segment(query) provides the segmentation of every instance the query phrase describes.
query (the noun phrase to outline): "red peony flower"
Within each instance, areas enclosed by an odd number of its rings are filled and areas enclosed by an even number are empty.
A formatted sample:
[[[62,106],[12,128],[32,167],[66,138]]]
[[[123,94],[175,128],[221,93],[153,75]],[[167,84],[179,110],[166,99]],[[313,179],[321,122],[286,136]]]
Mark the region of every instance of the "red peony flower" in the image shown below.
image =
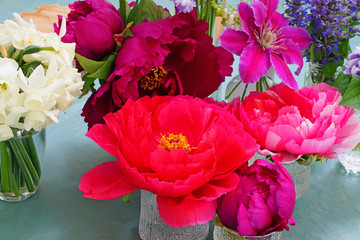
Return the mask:
[[[124,29],[124,25],[123,21],[115,7],[110,3],[105,0],[87,0],[83,1],[77,1],[69,5],[71,10],[66,19],[67,25],[67,31],[65,35],[61,40],[65,42],[76,42],[76,53],[93,60],[101,60],[112,52],[115,51],[116,45],[113,35],[121,33]],[[55,32],[59,33],[60,29],[54,23]],[[63,19],[59,15],[59,27]]]
[[[173,97],[169,96],[142,97],[135,102],[129,101],[117,112],[107,114],[104,118],[106,124],[97,124],[89,130],[88,135],[108,152],[117,157],[117,162],[112,161],[101,164],[84,175],[81,179],[79,187],[86,197],[97,199],[113,199],[130,193],[139,188],[156,193],[159,213],[166,224],[173,227],[181,227],[198,224],[203,224],[211,220],[215,214],[217,203],[217,198],[233,189],[238,185],[239,177],[234,171],[247,161],[259,149],[253,138],[243,130],[241,123],[227,111],[215,105],[206,103],[201,99],[184,96]]]
[[[245,165],[239,170],[240,178],[239,186],[218,199],[218,203],[217,212],[222,224],[238,232],[240,236],[262,236],[275,231],[289,230],[288,224],[295,225],[295,221],[292,216],[295,205],[295,188],[294,183],[291,177],[284,167],[277,163],[273,164],[261,159],[257,159],[254,164],[249,167]]]
[[[93,116],[103,116],[109,112],[113,112],[121,108],[128,99],[135,100],[142,96],[167,95],[189,95],[202,98],[206,97],[216,90],[226,76],[231,75],[233,59],[232,55],[221,47],[213,47],[212,38],[206,34],[208,26],[204,21],[196,19],[192,14],[181,13],[169,18],[154,22],[141,23],[130,29],[134,36],[126,38],[117,56],[114,71],[108,79],[88,101],[85,106],[82,114],[90,127],[102,120]],[[88,114],[95,111],[95,115]]]

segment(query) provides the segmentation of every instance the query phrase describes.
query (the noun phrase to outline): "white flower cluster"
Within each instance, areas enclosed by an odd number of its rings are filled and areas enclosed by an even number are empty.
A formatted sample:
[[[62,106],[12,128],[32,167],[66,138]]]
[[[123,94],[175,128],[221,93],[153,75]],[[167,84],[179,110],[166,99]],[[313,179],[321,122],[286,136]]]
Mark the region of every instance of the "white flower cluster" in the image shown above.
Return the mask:
[[[21,129],[38,131],[52,123],[58,123],[59,112],[67,110],[81,93],[83,82],[80,75],[74,65],[75,47],[75,43],[65,43],[61,42],[61,38],[66,32],[66,21],[63,21],[59,37],[56,33],[43,33],[37,30],[33,23],[24,21],[19,15],[15,14],[14,15],[18,23],[8,20],[3,24],[0,25],[0,130],[0,141],[13,137],[13,133],[12,129]],[[28,46],[40,46],[42,50],[32,53],[24,55],[22,59],[17,58]]]

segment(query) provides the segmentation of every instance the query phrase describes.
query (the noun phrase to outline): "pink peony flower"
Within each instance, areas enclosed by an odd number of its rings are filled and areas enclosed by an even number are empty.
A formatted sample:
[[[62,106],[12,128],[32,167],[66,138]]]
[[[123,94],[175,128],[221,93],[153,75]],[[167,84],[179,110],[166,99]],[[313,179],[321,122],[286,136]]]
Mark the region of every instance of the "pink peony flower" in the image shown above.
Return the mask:
[[[300,90],[294,90],[282,83],[270,88],[267,92],[259,93],[254,93],[249,96],[241,103],[239,98],[235,99],[231,105],[231,110],[244,125],[244,129],[250,133],[257,141],[261,147],[260,153],[264,155],[271,155],[274,160],[281,162],[290,162],[298,159],[304,155],[320,155],[321,158],[335,158],[340,154],[352,150],[360,140],[360,122],[353,109],[338,105],[341,99],[341,94],[337,89],[323,83],[313,86],[305,87]]]
[[[262,236],[275,231],[283,231],[283,229],[289,230],[288,224],[295,225],[295,221],[292,216],[295,204],[295,188],[294,183],[291,177],[284,167],[277,163],[273,164],[261,159],[257,159],[254,164],[249,167],[245,164],[239,171],[240,181],[237,188],[227,193],[218,200],[217,213],[223,225],[236,231],[241,236]]]
[[[110,112],[114,112],[122,107],[128,99],[135,100],[142,96],[167,95],[188,95],[203,98],[214,92],[224,80],[226,76],[231,76],[233,59],[231,54],[221,47],[213,47],[212,38],[206,34],[208,26],[203,20],[197,20],[193,14],[187,13],[181,13],[169,18],[154,22],[141,23],[130,29],[134,36],[126,38],[117,56],[114,71],[105,84],[101,86],[87,102],[83,110],[83,115],[90,128],[93,124],[101,122],[101,117]]]
[[[112,4],[105,0],[87,0],[83,1],[76,1],[68,6],[72,9],[71,10],[66,19],[67,25],[67,32],[65,36],[63,36],[62,41],[67,42],[76,42],[76,53],[93,60],[101,60],[115,50],[116,46],[115,40],[113,36],[122,32],[124,28],[124,24],[122,19],[120,16],[118,11]],[[54,23],[55,32],[59,33],[60,29]],[[63,19],[59,15],[59,27]]]
[[[304,28],[288,26],[289,20],[276,11],[280,0],[254,0],[252,3],[252,9],[246,2],[239,2],[238,7],[239,15],[242,23],[243,31],[238,31],[231,29],[226,29],[220,37],[221,44],[224,48],[233,53],[240,56],[239,65],[239,72],[242,82],[247,83],[253,83],[259,81],[262,76],[266,75],[272,65],[276,73],[284,83],[293,88],[299,88],[287,64],[297,64],[299,67],[295,74],[299,74],[303,66],[302,51],[308,47],[312,41],[311,36]]]
[[[173,227],[181,227],[206,223],[212,219],[216,210],[216,199],[237,186],[239,178],[235,171],[257,151],[258,147],[253,138],[243,130],[241,123],[227,111],[215,105],[206,103],[201,99],[184,96],[171,97],[167,96],[161,97],[155,96],[139,98],[136,102],[129,101],[117,112],[107,114],[104,118],[106,124],[97,124],[90,129],[87,135],[107,151],[117,157],[117,162],[112,161],[101,164],[82,176],[79,187],[85,197],[97,199],[113,199],[130,193],[139,188],[147,190],[157,194],[158,212],[166,224]]]

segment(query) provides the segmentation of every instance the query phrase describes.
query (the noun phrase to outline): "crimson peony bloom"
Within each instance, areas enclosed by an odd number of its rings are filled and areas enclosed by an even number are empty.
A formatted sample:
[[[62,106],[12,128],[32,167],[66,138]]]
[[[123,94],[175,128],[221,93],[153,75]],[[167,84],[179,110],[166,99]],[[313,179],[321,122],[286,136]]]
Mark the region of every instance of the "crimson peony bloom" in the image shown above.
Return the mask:
[[[289,230],[288,224],[295,225],[295,221],[292,215],[295,204],[295,188],[294,183],[291,177],[284,167],[277,163],[273,164],[261,159],[257,159],[254,164],[249,167],[245,165],[239,170],[240,182],[236,188],[218,199],[217,213],[223,225],[238,232],[240,236],[262,236],[275,231],[283,231],[283,229]]]
[[[85,197],[97,199],[113,199],[130,193],[139,188],[156,193],[159,213],[166,224],[173,227],[181,227],[209,222],[215,214],[217,198],[238,186],[239,177],[234,171],[249,160],[259,148],[254,139],[244,131],[240,122],[227,111],[215,105],[206,103],[202,99],[185,96],[155,96],[151,98],[146,96],[134,102],[130,100],[117,112],[108,114],[104,117],[105,123],[94,125],[86,135],[91,138],[112,155],[117,156],[117,161],[112,161],[101,164],[82,176],[79,187]]]
[[[71,10],[67,17],[67,33],[62,37],[62,41],[67,42],[76,42],[76,53],[93,60],[101,60],[116,49],[116,44],[113,35],[121,33],[124,29],[124,25],[123,21],[115,7],[110,3],[105,0],[87,0],[83,1],[76,1],[68,6],[72,9]],[[59,33],[60,29],[54,24],[55,32]],[[61,26],[62,17],[59,15],[59,26]]]
[[[252,3],[252,9],[246,2],[240,2],[238,5],[239,16],[241,20],[243,29],[242,31],[237,31],[233,29],[226,29],[220,37],[221,44],[226,49],[235,54],[240,56],[239,65],[239,72],[242,83],[254,83],[267,74],[272,65],[276,73],[284,83],[293,88],[299,88],[287,64],[297,64],[299,67],[295,74],[299,74],[303,65],[303,60],[301,51],[305,49],[311,44],[312,40],[310,35],[304,28],[289,26],[289,20],[276,11],[280,0],[254,0]]]
[[[342,96],[337,89],[324,83],[296,90],[292,89],[281,83],[262,93],[254,93],[249,96],[241,103],[239,98],[235,99],[232,104],[231,110],[244,125],[244,129],[250,133],[257,141],[261,147],[260,153],[264,155],[271,155],[274,160],[281,162],[290,162],[298,159],[304,155],[320,155],[319,158],[335,158],[340,154],[352,150],[360,140],[360,122],[354,110],[343,106],[338,106]]]
[[[83,110],[83,115],[90,128],[93,124],[101,122],[102,116],[109,112],[114,112],[122,107],[128,99],[135,100],[142,96],[167,95],[188,95],[203,98],[214,92],[224,80],[225,76],[231,76],[232,70],[233,56],[221,47],[213,47],[212,38],[205,33],[209,25],[202,20],[197,20],[192,13],[181,13],[169,18],[158,21],[142,23],[130,28],[134,36],[126,38],[117,56],[114,71],[105,84],[101,86],[87,102]]]

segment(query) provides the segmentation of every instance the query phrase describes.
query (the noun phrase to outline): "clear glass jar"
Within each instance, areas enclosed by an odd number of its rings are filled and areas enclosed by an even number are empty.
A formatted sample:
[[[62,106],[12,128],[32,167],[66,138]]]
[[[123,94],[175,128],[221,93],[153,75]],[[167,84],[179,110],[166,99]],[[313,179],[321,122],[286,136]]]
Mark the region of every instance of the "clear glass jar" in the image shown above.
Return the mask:
[[[287,170],[291,176],[294,182],[296,195],[296,199],[300,199],[299,198],[304,196],[308,192],[310,185],[310,165],[302,165],[297,162],[298,161],[292,161],[294,162],[286,163],[282,163],[282,164]]]
[[[45,131],[44,129],[38,132],[31,131],[31,132],[20,130],[14,133],[14,137],[8,140],[0,141],[0,200],[12,202],[25,200],[37,192],[41,174],[41,163],[44,157],[45,151]]]
[[[216,226],[214,227],[213,238],[215,240],[283,240],[283,233],[281,232],[273,232],[263,236],[241,236],[235,231],[225,227]]]
[[[207,238],[209,231],[209,223],[200,225],[191,226],[180,228],[174,228],[169,226],[164,223],[159,214],[158,211],[156,199],[156,195],[148,191],[141,190],[141,207],[140,211],[139,232],[141,239],[146,240],[204,240]]]

